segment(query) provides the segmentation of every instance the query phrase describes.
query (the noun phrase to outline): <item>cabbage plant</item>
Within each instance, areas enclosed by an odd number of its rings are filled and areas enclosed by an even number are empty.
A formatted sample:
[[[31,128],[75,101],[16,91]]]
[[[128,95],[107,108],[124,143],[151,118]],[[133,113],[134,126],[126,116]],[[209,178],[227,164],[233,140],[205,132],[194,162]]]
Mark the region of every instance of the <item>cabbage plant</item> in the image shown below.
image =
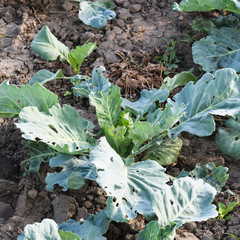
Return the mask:
[[[173,6],[173,10],[179,11],[182,12],[205,11],[203,12],[215,10],[220,10],[220,9],[229,11],[240,14],[240,4],[239,0],[183,0],[179,3],[181,4],[174,3]]]
[[[110,221],[125,222],[136,217],[137,213],[143,215],[150,223],[139,235],[138,239],[148,239],[150,232],[158,239],[173,239],[177,228],[186,222],[206,220],[219,214],[211,203],[214,197],[224,184],[227,179],[226,168],[209,165],[205,167],[197,167],[193,173],[182,172],[178,178],[174,178],[165,173],[165,169],[162,165],[170,164],[176,160],[181,147],[180,133],[184,131],[202,137],[211,135],[215,130],[214,115],[238,117],[240,110],[240,82],[239,75],[232,69],[220,69],[213,74],[207,73],[197,82],[188,79],[194,79],[190,73],[181,74],[172,79],[168,78],[163,87],[159,89],[143,90],[138,101],[132,102],[121,97],[120,89],[102,76],[101,68],[96,68],[94,75],[99,81],[86,79],[79,88],[87,94],[91,105],[95,107],[99,125],[101,138],[96,140],[93,133],[93,123],[79,116],[77,112],[73,107],[66,105],[60,106],[56,96],[37,83],[30,85],[18,87],[5,82],[0,85],[0,110],[1,116],[12,117],[18,117],[17,127],[21,130],[23,138],[34,146],[34,162],[38,167],[43,160],[49,162],[50,167],[61,167],[62,171],[48,173],[46,180],[48,190],[52,191],[56,184],[62,187],[64,192],[68,189],[81,189],[85,179],[95,180],[106,193],[107,197],[106,207],[100,217],[93,217],[90,222],[83,223],[100,227],[99,239],[105,239],[101,236],[107,231],[107,227]],[[61,231],[72,232],[69,236],[82,239],[89,239],[81,233],[81,224],[72,222],[70,227],[60,228],[64,225],[57,226],[52,223],[55,227],[50,229],[46,227],[46,231],[56,231],[56,235],[62,239],[67,239]],[[29,239],[28,234],[32,231],[43,234],[42,225],[37,224],[32,227],[27,227],[24,234],[18,239]],[[186,83],[185,87],[171,99],[167,98],[174,87]],[[34,94],[26,101],[25,93],[26,89],[31,93],[37,88],[40,94]],[[140,153],[143,157],[142,161],[133,161]],[[40,145],[45,146],[52,151],[41,151]],[[170,178],[174,185],[168,185]]]
[[[192,49],[194,62],[200,65],[204,71],[209,72],[213,72],[221,68],[232,68],[239,72],[240,70],[239,58],[240,58],[239,24],[240,3],[239,0],[182,0],[180,4],[174,3],[172,9],[180,12],[188,12],[201,11],[205,12],[214,10],[219,9],[230,11],[236,14],[236,16],[229,15],[227,16],[220,16],[217,20],[213,19],[213,20],[196,19],[192,25],[193,29],[205,32],[209,34],[206,38],[203,38],[193,44]]]
[[[233,68],[225,68],[212,73],[206,73],[198,80],[189,72],[180,73],[173,78],[166,78],[163,86],[159,89],[143,90],[138,100],[133,102],[121,96],[120,89],[103,76],[104,67],[95,67],[91,77],[79,75],[79,69],[83,60],[96,48],[95,44],[84,45],[71,52],[51,34],[48,28],[44,26],[32,43],[33,50],[41,56],[50,61],[59,58],[68,62],[73,68],[76,75],[72,77],[68,77],[73,84],[73,91],[76,96],[89,98],[90,104],[95,107],[98,123],[101,129],[99,133],[100,138],[96,139],[93,132],[94,126],[92,122],[80,117],[78,113],[73,107],[66,105],[60,106],[57,97],[41,85],[53,79],[65,78],[60,70],[54,73],[41,69],[31,80],[29,85],[18,87],[5,82],[0,85],[0,116],[9,117],[18,117],[17,125],[31,152],[31,157],[23,162],[28,171],[37,173],[41,162],[49,162],[50,167],[61,167],[60,171],[48,173],[46,178],[47,188],[51,192],[57,184],[65,191],[69,189],[81,189],[84,184],[85,179],[96,181],[106,193],[107,197],[106,208],[102,211],[82,222],[75,222],[71,220],[57,225],[54,221],[47,219],[35,224],[26,226],[23,234],[19,236],[18,240],[35,239],[106,239],[103,235],[107,231],[110,221],[126,222],[141,213],[149,222],[138,236],[138,240],[160,239],[173,240],[176,233],[176,229],[185,223],[193,221],[204,221],[218,215],[216,208],[212,203],[214,197],[227,180],[227,168],[217,167],[213,164],[202,166],[197,165],[195,169],[189,173],[184,171],[176,178],[166,174],[164,166],[176,161],[182,146],[182,142],[179,136],[182,132],[188,132],[200,137],[209,136],[216,130],[214,115],[229,116],[235,119],[240,113],[240,77]],[[222,141],[223,132],[219,132],[219,142],[223,145],[230,143],[232,149],[239,144],[234,142],[238,125],[232,122],[227,126],[232,126],[233,130],[228,132],[232,141]],[[168,97],[175,87],[185,85],[182,90],[172,98]],[[140,155],[141,161],[135,161]],[[167,184],[172,180],[172,185]]]
[[[111,9],[115,9],[115,5],[109,1],[98,0],[93,2],[89,1],[78,0],[80,1],[80,6],[79,4],[80,9],[79,14],[79,18],[84,24],[89,25],[93,27],[98,29],[103,27],[107,24],[107,20],[111,20],[115,18],[116,17],[116,13]]]

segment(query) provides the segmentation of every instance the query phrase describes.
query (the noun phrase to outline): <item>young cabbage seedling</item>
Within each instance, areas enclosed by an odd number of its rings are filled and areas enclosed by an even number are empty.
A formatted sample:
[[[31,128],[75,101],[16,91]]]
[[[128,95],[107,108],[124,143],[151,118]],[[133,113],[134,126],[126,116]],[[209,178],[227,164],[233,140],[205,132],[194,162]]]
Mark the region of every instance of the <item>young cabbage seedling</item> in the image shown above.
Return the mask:
[[[228,220],[231,219],[231,216],[227,216],[227,214],[233,210],[235,206],[236,207],[238,205],[240,205],[239,202],[232,202],[227,206],[226,207],[223,203],[219,202],[218,205],[218,211],[219,215],[218,218],[219,220],[222,219]]]
[[[60,61],[67,61],[74,70],[75,74],[79,74],[80,68],[82,64],[86,57],[90,55],[97,47],[95,43],[86,43],[81,46],[77,46],[75,50],[69,51],[68,47],[59,41],[51,32],[47,26],[44,26],[31,43],[31,47],[34,52],[38,54],[45,59],[49,61],[53,61],[59,59],[60,57]],[[55,73],[50,72],[50,71],[43,69],[38,71],[30,81],[29,84],[32,85],[36,82],[43,84],[49,81],[56,79],[71,79],[71,77],[65,77],[62,72],[62,70],[59,70]]]

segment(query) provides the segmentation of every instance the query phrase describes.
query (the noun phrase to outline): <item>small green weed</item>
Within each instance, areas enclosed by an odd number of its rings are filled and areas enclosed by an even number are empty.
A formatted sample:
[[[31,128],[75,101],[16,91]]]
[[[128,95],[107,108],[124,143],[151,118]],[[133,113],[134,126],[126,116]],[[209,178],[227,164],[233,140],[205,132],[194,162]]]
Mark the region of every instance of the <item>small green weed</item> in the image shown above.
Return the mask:
[[[134,67],[138,68],[139,66],[135,61],[132,55],[129,55],[130,61],[131,64],[132,62],[133,66]]]
[[[237,240],[240,240],[239,238],[232,234],[229,233],[227,234]]]
[[[226,205],[220,202],[218,204],[218,211],[219,215],[218,218],[219,220],[222,219],[228,220],[232,217],[230,216],[225,216],[230,212],[235,208],[233,207],[235,207],[240,204],[238,203],[240,202],[231,202],[228,206],[224,206]]]
[[[66,97],[72,95],[73,93],[69,91],[67,91],[64,93],[64,97]]]
[[[162,64],[162,65],[168,69],[169,70],[165,71],[164,72],[165,75],[169,75],[170,73],[174,73],[175,71],[178,67],[178,63],[180,62],[176,54],[176,50],[175,48],[177,41],[178,40],[171,39],[169,43],[166,46],[166,50],[163,55],[164,56],[159,56],[155,58],[155,60]],[[168,40],[164,38],[165,41],[168,42]]]
[[[186,39],[182,41],[193,43],[197,40],[195,35],[192,36],[187,33],[185,33]]]

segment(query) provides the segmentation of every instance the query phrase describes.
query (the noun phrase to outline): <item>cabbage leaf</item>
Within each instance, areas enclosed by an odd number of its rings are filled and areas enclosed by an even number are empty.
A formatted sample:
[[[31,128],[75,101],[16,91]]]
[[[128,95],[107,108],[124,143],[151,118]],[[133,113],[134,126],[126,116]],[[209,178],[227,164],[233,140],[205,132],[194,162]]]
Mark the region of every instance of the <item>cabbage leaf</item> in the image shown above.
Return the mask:
[[[224,153],[232,157],[237,160],[240,160],[240,119],[239,119],[235,121],[234,119],[230,119],[224,123],[227,128],[227,131],[223,130],[224,129],[219,129],[219,131],[216,135],[216,145],[217,143],[219,149]]]
[[[86,1],[81,1],[80,4],[79,18],[84,24],[89,25],[95,28],[101,28],[105,26],[108,20],[114,19],[116,17],[116,13],[115,12],[111,10],[115,7],[115,5],[108,1],[106,1],[98,0],[94,2]]]
[[[215,123],[212,115],[228,116],[234,116],[240,113],[240,76],[232,69],[222,69],[217,71],[213,74],[207,73],[198,81],[194,85],[191,81],[184,87],[182,91],[175,95],[172,100],[168,100],[169,104],[173,105],[172,109],[173,113],[179,110],[185,104],[185,108],[182,112],[179,122],[176,126],[169,130],[169,135],[175,137],[183,131],[185,131],[198,136],[210,136],[215,129]]]

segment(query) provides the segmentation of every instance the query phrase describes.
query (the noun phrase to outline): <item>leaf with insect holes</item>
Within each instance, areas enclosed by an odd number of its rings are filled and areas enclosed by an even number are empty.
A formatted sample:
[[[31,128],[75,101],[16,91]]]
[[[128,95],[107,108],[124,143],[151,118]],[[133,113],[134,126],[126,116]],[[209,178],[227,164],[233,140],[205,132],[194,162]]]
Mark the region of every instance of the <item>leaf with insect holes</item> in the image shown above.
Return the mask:
[[[49,160],[57,154],[57,152],[44,143],[28,141],[22,141],[23,145],[27,146],[30,151],[31,156],[23,161],[21,163],[21,168],[23,168],[25,173],[27,174],[34,173],[39,175],[39,170],[42,162],[49,162]]]
[[[158,164],[157,162],[149,160],[131,164],[127,166],[124,165],[124,161],[110,146],[104,137],[102,137],[98,145],[90,152],[90,162],[96,166],[98,175],[96,182],[102,187],[109,197],[107,203],[106,213],[108,217],[117,222],[123,222],[136,217],[136,212],[144,215],[148,218],[153,216],[152,208],[149,199],[153,192],[160,188],[169,180],[168,176],[164,173],[165,169]]]
[[[41,70],[39,70],[33,77],[29,82],[28,84],[32,86],[34,84],[37,82],[38,82],[42,85],[52,80],[57,79],[65,77],[64,76],[62,72],[62,70],[59,70],[55,73],[53,73],[47,70],[43,69]]]
[[[44,113],[39,111],[36,107],[27,107],[23,109],[19,115],[19,120],[17,124],[16,124],[23,134],[23,138],[34,141],[37,140],[44,143],[48,144],[52,148],[59,152],[70,154],[79,154],[83,152],[89,152],[89,149],[91,149],[95,143],[95,140],[90,136],[88,132],[92,130],[93,124],[87,120],[83,118],[81,118],[76,110],[70,106],[65,105],[61,108],[59,105],[55,105],[49,110],[49,114]]]
[[[210,35],[205,38],[203,38],[199,41],[194,43],[192,47],[193,54],[193,58],[194,62],[202,66],[203,70],[207,72],[211,72],[216,70],[220,68],[232,68],[238,72],[240,71],[240,63],[238,60],[240,57],[240,34],[238,30],[231,28],[223,27],[220,29],[213,29]]]
[[[100,91],[105,93],[108,92],[111,85],[111,84],[107,78],[104,78],[103,73],[101,72],[105,71],[105,69],[102,65],[101,67],[95,67],[93,70],[92,74],[92,78],[89,78],[85,76],[78,75],[71,79],[71,82],[75,85],[73,88],[73,92],[75,96],[84,97],[89,97],[90,92],[96,93]],[[83,80],[85,80],[79,83],[75,84],[73,83],[77,82]]]
[[[228,130],[227,131],[220,129],[219,128],[219,132],[216,135],[216,143],[219,149],[224,153],[232,157],[237,160],[240,160],[240,118],[237,119],[239,120],[229,119],[229,120],[225,122],[225,126],[226,126]]]
[[[213,74],[207,73],[199,80],[194,85],[191,81],[184,87],[182,91],[178,93],[173,97],[173,101],[169,99],[169,104],[173,105],[172,109],[173,113],[179,111],[179,108],[184,105],[185,107],[179,120],[179,124],[169,130],[169,136],[173,136],[175,137],[183,131],[185,131],[198,136],[210,136],[215,129],[215,123],[212,115],[228,116],[234,116],[240,113],[240,78],[233,69],[222,69],[217,71]]]
[[[156,214],[158,218],[158,222],[161,228],[162,228],[172,223],[177,225],[178,227],[187,222],[204,221],[210,218],[214,218],[218,215],[215,205],[211,204],[216,194],[216,189],[207,183],[200,179],[195,180],[189,177],[174,180],[172,186],[164,185],[160,190],[153,192],[151,201],[153,209]]]
[[[95,169],[95,166],[88,161],[85,157],[82,157],[78,158],[71,155],[63,154],[59,154],[55,157],[51,158],[49,163],[50,167],[54,168],[55,167],[61,167],[62,169],[60,172],[48,173],[46,178],[45,180],[47,184],[46,188],[47,188],[48,191],[53,191],[54,185],[57,184],[62,187],[63,187],[63,191],[67,191],[69,187],[71,189],[77,190],[81,189],[84,184],[85,184],[84,179],[86,178],[91,180],[95,180],[97,176],[97,173]]]
[[[142,232],[140,232],[137,239],[140,240],[159,240],[157,239],[166,240],[174,240],[175,234],[176,236],[175,230],[179,227],[185,223],[189,222],[198,221],[203,221],[213,217],[217,217],[217,213],[215,205],[211,204],[216,193],[216,191],[213,187],[201,180],[194,180],[188,177],[174,180],[172,186],[164,185],[161,190],[159,190],[153,193],[151,199],[152,207],[158,218],[158,222],[154,221],[146,225]]]
[[[54,105],[58,103],[57,96],[49,91],[44,87],[37,83],[32,86],[26,85],[18,86],[10,84],[5,80],[0,86],[0,116],[3,117],[12,118],[17,117],[20,112],[24,107],[31,106],[35,106],[41,111],[48,112],[50,108]]]
[[[173,78],[167,77],[164,80],[164,82],[160,88],[162,90],[166,89],[170,92],[172,92],[174,89],[175,88],[179,86],[182,86],[191,81],[196,82],[197,80],[195,76],[192,73],[188,72],[181,72],[183,73],[176,74]]]
[[[49,61],[51,61],[56,60],[59,56],[61,61],[66,60],[68,60],[69,52],[69,51],[68,47],[63,44],[59,41],[57,39],[51,32],[47,26],[44,26],[36,36],[32,42],[31,47],[34,52],[38,54],[45,59]]]
[[[182,12],[203,11],[221,10],[225,10],[237,13],[240,13],[240,4],[239,0],[183,0],[179,3],[181,4],[174,3],[173,6],[173,10]]]
[[[159,89],[160,90],[155,89],[147,90],[145,89],[141,91],[141,95],[138,101],[134,102],[130,102],[130,101],[124,98],[122,100],[122,107],[128,111],[132,113],[136,116],[138,116],[138,115],[142,117],[145,113],[147,113],[152,106],[155,102],[163,102],[168,99],[167,98],[169,94],[169,91],[166,89],[163,90]]]
[[[222,166],[216,167],[214,163],[213,162],[209,162],[208,164],[201,166],[199,162],[196,166],[192,171],[188,172],[182,170],[178,177],[179,178],[185,177],[188,176],[195,179],[201,179],[208,183],[212,186],[218,191],[216,192],[220,192],[222,188],[225,184],[229,176],[230,175],[226,174],[228,170],[228,168]]]
[[[106,1],[98,0],[94,2],[86,1],[81,1],[80,4],[79,18],[84,24],[89,25],[95,28],[100,28],[105,26],[108,20],[114,19],[116,17],[116,13],[115,12],[111,10],[115,7],[115,5],[108,1]]]

